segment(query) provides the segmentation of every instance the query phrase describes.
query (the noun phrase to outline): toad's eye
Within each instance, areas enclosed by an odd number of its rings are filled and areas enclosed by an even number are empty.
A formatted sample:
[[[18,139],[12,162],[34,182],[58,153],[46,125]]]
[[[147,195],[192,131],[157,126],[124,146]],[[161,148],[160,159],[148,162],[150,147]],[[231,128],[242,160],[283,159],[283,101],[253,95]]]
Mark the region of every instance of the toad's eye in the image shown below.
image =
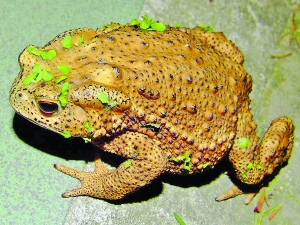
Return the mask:
[[[38,105],[40,110],[45,114],[50,116],[51,115],[55,113],[56,111],[57,113],[58,108],[59,108],[57,103],[53,102],[43,101],[38,101]]]

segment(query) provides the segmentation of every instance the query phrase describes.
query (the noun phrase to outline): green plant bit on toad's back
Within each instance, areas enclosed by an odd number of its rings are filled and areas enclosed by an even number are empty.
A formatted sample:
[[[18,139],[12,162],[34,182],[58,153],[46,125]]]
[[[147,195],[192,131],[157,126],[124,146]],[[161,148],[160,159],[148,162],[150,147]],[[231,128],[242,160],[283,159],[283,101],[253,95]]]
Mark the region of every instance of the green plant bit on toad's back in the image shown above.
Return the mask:
[[[132,161],[133,160],[129,159],[125,161],[125,166],[124,164],[125,169],[126,169],[131,166],[132,162]]]
[[[82,137],[84,138],[82,139],[86,142],[84,143],[88,143],[91,142],[91,138]]]
[[[61,73],[65,74],[69,74],[71,71],[71,69],[67,66],[63,64],[59,64],[57,67],[60,71]]]
[[[54,82],[59,83],[64,80],[67,79],[67,76],[61,76]]]
[[[202,23],[198,25],[202,30],[207,31],[212,31],[213,33],[214,29],[213,26],[205,26],[204,23]]]
[[[70,132],[68,131],[64,131],[60,134],[66,138],[70,138],[72,136]]]
[[[241,148],[245,148],[249,145],[250,141],[250,139],[248,138],[239,138],[238,141]]]
[[[130,24],[132,26],[137,25],[143,30],[147,30],[151,31],[151,30],[155,31],[159,31],[162,32],[166,30],[166,26],[161,22],[156,22],[152,19],[146,15],[142,17],[144,19],[142,20],[133,19]]]
[[[89,133],[90,133],[94,130],[93,129],[89,122],[87,121],[85,121],[84,124],[84,126]]]
[[[169,161],[179,162],[183,161],[184,165],[183,164],[183,168],[189,171],[191,168],[190,160],[191,161],[190,155],[190,151],[186,151],[183,156],[180,156],[176,158],[170,158]]]
[[[103,92],[100,92],[100,94],[99,92],[97,97],[101,102],[101,103],[105,104],[109,103],[109,99],[107,94]]]

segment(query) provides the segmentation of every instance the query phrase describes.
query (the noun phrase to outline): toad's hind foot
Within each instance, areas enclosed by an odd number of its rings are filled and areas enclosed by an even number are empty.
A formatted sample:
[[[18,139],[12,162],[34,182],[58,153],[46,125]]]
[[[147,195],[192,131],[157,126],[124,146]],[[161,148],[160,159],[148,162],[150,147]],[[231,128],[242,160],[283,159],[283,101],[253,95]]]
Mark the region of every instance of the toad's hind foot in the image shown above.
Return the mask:
[[[221,201],[226,200],[230,198],[236,197],[238,195],[244,194],[245,196],[245,203],[246,205],[249,204],[256,194],[258,192],[247,192],[247,193],[241,190],[238,186],[234,185],[234,186],[230,188],[230,189],[225,192],[221,194],[217,197],[214,199],[217,201]]]

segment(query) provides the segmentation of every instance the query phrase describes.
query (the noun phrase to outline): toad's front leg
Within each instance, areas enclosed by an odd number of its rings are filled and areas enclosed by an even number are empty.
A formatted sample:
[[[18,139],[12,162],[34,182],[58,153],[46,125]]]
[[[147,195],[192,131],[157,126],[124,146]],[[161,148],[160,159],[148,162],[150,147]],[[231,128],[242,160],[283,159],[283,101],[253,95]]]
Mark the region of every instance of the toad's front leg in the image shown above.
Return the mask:
[[[66,197],[71,197],[83,195],[99,198],[114,200],[122,198],[128,194],[149,183],[160,174],[164,172],[167,161],[167,157],[162,152],[158,144],[155,140],[151,139],[145,135],[138,133],[128,132],[121,135],[110,142],[102,145],[95,142],[94,144],[101,146],[109,151],[128,158],[129,159],[124,162],[115,170],[110,170],[106,169],[99,158],[95,161],[95,172],[84,172],[60,165],[54,165],[56,169],[64,173],[80,180],[81,184],[80,188],[68,191],[67,191],[61,196]]]

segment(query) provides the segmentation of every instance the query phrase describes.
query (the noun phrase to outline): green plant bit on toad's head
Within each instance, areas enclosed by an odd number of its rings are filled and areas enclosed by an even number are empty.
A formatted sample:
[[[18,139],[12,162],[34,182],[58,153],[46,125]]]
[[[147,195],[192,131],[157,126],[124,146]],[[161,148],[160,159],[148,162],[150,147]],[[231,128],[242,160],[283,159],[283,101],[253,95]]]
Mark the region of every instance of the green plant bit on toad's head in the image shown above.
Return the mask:
[[[67,36],[61,40],[61,43],[64,48],[69,49],[72,47],[72,39],[73,41],[72,36],[69,35]]]
[[[34,48],[31,46],[30,46],[26,48],[27,51],[32,54],[37,56],[41,56],[44,60],[50,60],[56,57],[56,51],[52,49],[52,50],[47,51],[43,50],[39,50]]]
[[[31,84],[31,83],[41,81],[39,80],[49,81],[53,79],[53,76],[48,72],[52,69],[47,69],[43,70],[39,64],[35,64],[33,68],[33,72],[26,77],[23,81],[23,83],[25,86]]]
[[[64,82],[66,83],[63,83],[61,91],[61,94],[59,96],[59,98],[58,98],[61,104],[61,106],[65,107],[67,105],[67,101],[66,97],[68,94],[69,90],[69,86],[70,86],[68,82]]]

